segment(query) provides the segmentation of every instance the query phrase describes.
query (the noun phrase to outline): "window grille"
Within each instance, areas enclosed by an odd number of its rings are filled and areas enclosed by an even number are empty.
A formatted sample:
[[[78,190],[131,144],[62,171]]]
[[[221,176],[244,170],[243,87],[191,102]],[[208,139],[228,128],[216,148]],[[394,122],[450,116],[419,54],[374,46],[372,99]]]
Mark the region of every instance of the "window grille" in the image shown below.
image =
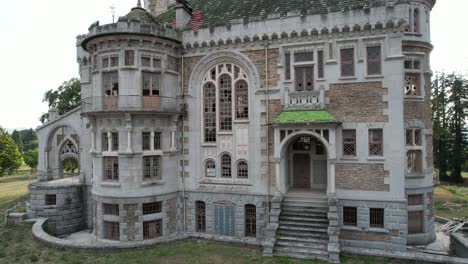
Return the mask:
[[[49,195],[51,194],[45,196],[45,205],[56,205],[56,200],[57,202],[56,196],[55,194]]]
[[[238,119],[248,119],[249,108],[248,105],[248,85],[246,81],[242,80],[236,82],[235,88],[236,90],[236,103],[235,101],[236,117]]]
[[[119,58],[116,54],[116,56],[111,56],[110,59],[110,66],[113,67],[118,67],[119,65]]]
[[[293,149],[296,150],[310,150],[311,148],[311,142],[312,142],[311,138],[307,136],[303,136],[296,140],[293,144]]]
[[[204,136],[205,142],[216,142],[216,89],[213,83],[207,83],[204,87]]]
[[[143,215],[147,215],[151,214],[160,213],[162,212],[162,202],[154,202],[152,203],[147,203],[143,204]]]
[[[406,155],[407,163],[407,173],[408,175],[421,174],[422,172],[422,165],[421,154],[421,150],[408,150]]]
[[[318,63],[318,78],[324,78],[324,52],[321,50],[317,52],[318,59],[317,65]]]
[[[408,234],[418,234],[423,233],[423,211],[415,211],[411,212],[408,212]]]
[[[118,96],[119,92],[119,77],[118,72],[105,72],[107,73],[103,73],[103,77],[104,93],[107,96]]]
[[[294,54],[294,58],[295,62],[310,62],[314,61],[314,53],[312,52],[295,52]]]
[[[141,66],[144,67],[149,67],[147,68],[151,67],[151,56],[142,55],[141,58]]]
[[[372,156],[383,156],[383,130],[381,129],[370,129],[369,132],[369,155]]]
[[[215,163],[212,161],[210,160],[206,162],[205,167],[205,176],[208,177],[216,177],[216,170]]]
[[[125,66],[133,66],[134,64],[134,50],[126,50],[125,53]]]
[[[109,151],[109,147],[108,134],[109,133],[105,132],[103,133],[102,134],[102,151]]]
[[[219,79],[219,95],[220,117],[220,131],[232,131],[232,81],[230,76],[224,73]]]
[[[146,149],[146,151],[151,150],[150,146],[150,142],[151,134],[150,132],[143,132],[142,135],[142,148],[145,152]]]
[[[118,181],[119,179],[119,168],[118,157],[104,157],[104,180],[107,181]]]
[[[285,56],[285,80],[290,80],[291,78],[291,57],[290,53],[286,53]]]
[[[381,46],[373,46],[371,47],[367,47],[367,71],[368,75],[380,75],[381,73]]]
[[[355,75],[354,64],[354,49],[352,48],[348,48],[346,49],[341,49],[340,54],[341,52],[341,76],[346,77],[353,76]]]
[[[295,67],[295,83],[296,91],[310,91],[314,90],[314,67],[312,66],[301,67],[303,66],[299,67]]]
[[[156,180],[160,180],[162,179],[161,170],[161,156],[144,156],[143,159],[143,166],[144,172],[143,170],[144,180],[152,180],[152,179]]]
[[[357,226],[357,208],[355,207],[343,207],[343,225],[350,226]]]
[[[119,149],[119,134],[117,132],[113,132],[111,133],[112,143],[112,151],[118,151]]]
[[[356,130],[343,130],[343,155],[350,156],[355,156],[356,154]]]
[[[162,221],[160,218],[159,220],[149,221],[147,221],[143,222],[143,238],[146,239],[153,239],[162,236]]]
[[[195,204],[196,210],[196,232],[205,232],[206,230],[206,214],[205,203],[201,201],[196,201],[196,206]]]
[[[419,86],[420,88],[419,80],[419,76],[421,75],[414,73],[406,73],[405,76],[405,94],[408,96],[418,96],[419,94]]]
[[[162,68],[162,66],[161,59],[157,58],[153,58],[153,68]]]
[[[238,161],[237,169],[238,173],[237,174],[237,178],[243,179],[247,179],[248,177],[248,164],[244,161],[240,161],[239,163]]]
[[[370,227],[379,228],[384,228],[384,209],[380,208],[370,208]]]
[[[256,206],[254,205],[248,204],[250,205],[245,205],[245,236],[248,237],[256,237]]]
[[[161,140],[162,136],[161,138],[162,133],[160,132],[154,132],[154,140],[153,145],[154,143],[154,149],[157,150],[161,150]]]
[[[414,145],[419,146],[421,146],[421,130],[419,129],[415,129],[414,132]]]
[[[417,194],[419,195],[408,195],[408,206],[423,205],[423,195],[421,194]]]
[[[104,221],[104,238],[110,240],[119,240],[120,238],[120,227],[118,222],[110,222]]]
[[[232,169],[231,158],[228,154],[224,154],[221,158],[222,170],[221,176],[224,178],[231,178],[232,176]]]
[[[142,91],[143,89],[143,96],[159,96],[160,94],[160,75],[156,73],[144,72],[142,73],[143,83],[142,81],[143,86]]]
[[[421,140],[421,129],[407,129],[406,132],[406,145],[409,146],[420,146],[422,145]]]
[[[110,215],[119,216],[119,204],[105,204],[104,202],[103,207],[104,216],[105,215]]]

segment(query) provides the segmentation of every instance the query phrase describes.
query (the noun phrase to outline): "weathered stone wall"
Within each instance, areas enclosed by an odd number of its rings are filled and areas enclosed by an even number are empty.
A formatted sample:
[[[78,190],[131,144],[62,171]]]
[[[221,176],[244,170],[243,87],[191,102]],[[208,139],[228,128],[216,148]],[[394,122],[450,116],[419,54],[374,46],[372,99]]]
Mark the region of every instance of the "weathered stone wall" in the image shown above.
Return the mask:
[[[166,213],[167,229],[169,233],[170,234],[171,234],[177,231],[177,212],[178,214],[177,207],[177,203],[178,199],[177,198],[173,198],[173,199],[168,200],[165,202],[165,206],[164,210]]]
[[[255,65],[260,75],[261,83],[258,89],[264,89],[266,76],[266,70],[265,50],[261,50],[249,51],[243,51],[242,53],[249,57]],[[279,59],[279,49],[275,48],[276,49],[268,49],[268,87],[271,88],[277,87],[277,84],[280,77],[277,72],[277,67]]]
[[[136,240],[135,239],[137,233],[137,229],[136,224],[138,221],[137,210],[138,212],[138,204],[126,204],[122,207],[124,208],[123,217],[123,221],[124,225],[123,229],[125,230],[124,233],[126,235],[126,239],[130,241]]]
[[[348,190],[378,191],[389,191],[389,186],[384,183],[384,164],[347,164],[341,163],[343,164],[336,164],[335,171],[336,169],[336,185],[337,189]]]
[[[332,84],[331,83],[328,95],[330,103],[326,107],[334,117],[340,121],[351,123],[365,123],[388,122],[388,116],[384,116],[384,109],[386,106],[383,96],[387,94],[387,89],[383,88],[382,82],[362,82],[358,83]]]

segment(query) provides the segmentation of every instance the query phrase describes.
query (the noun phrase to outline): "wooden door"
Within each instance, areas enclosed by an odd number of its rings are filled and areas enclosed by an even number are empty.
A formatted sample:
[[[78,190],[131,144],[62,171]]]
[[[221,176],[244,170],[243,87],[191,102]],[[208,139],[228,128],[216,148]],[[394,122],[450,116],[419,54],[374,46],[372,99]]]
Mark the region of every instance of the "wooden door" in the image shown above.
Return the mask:
[[[294,154],[293,159],[293,187],[296,188],[310,188],[310,155],[308,154]]]

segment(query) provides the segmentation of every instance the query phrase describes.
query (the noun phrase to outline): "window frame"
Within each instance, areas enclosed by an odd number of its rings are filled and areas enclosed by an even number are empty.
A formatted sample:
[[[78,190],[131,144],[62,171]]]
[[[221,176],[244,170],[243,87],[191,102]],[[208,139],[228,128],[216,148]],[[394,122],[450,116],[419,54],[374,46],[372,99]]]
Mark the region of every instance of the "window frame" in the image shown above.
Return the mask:
[[[220,174],[221,178],[229,178],[229,179],[233,178],[232,169],[232,159],[231,155],[227,153],[223,153],[220,157],[221,164],[220,169],[221,169],[221,173]],[[225,158],[229,158],[229,161],[226,160],[225,159]],[[229,177],[224,175],[228,175],[229,173]],[[228,163],[229,162],[229,165]]]
[[[245,237],[256,237],[257,233],[257,227],[256,223],[257,217],[256,212],[257,214],[257,209],[255,205],[251,204],[246,204],[244,207],[244,213],[245,233]]]
[[[382,128],[373,128],[368,130],[368,155],[371,157],[383,157],[384,155],[384,133]],[[380,142],[378,141],[374,141],[373,138],[373,133],[378,132],[378,130],[381,134],[381,138]],[[372,145],[380,145],[380,149],[379,153],[375,154],[374,154],[372,149]]]
[[[119,180],[119,161],[118,157],[114,156],[106,156],[104,157],[103,158],[103,181],[108,182],[118,182]],[[110,166],[110,168],[107,167]],[[110,174],[107,173],[110,172]]]
[[[315,76],[315,72],[314,65],[294,65],[294,88],[296,92],[310,92],[316,90],[315,87],[315,80],[316,82]],[[299,90],[299,86],[298,73],[302,71],[302,90]],[[311,74],[309,75],[312,76],[311,85],[307,85],[307,74]],[[311,87],[311,90],[306,88]]]
[[[195,204],[195,220],[196,218],[195,228],[196,232],[203,233],[207,232],[206,231],[206,203],[202,201],[196,201]]]
[[[204,174],[206,178],[215,178],[217,177],[216,164],[214,160],[210,159],[209,159],[205,161],[205,167],[204,165],[205,173],[206,174]],[[214,176],[208,176],[211,175],[208,170],[211,169],[213,173],[214,171]],[[213,165],[213,168],[208,168],[209,165]]]
[[[142,167],[143,181],[147,182],[148,181],[160,181],[163,179],[162,174],[162,156],[158,155],[147,155],[142,157]]]
[[[163,205],[162,201],[158,201],[156,202],[143,203],[142,206],[142,215],[147,215],[158,214],[163,212]]]
[[[242,159],[243,160],[238,160],[236,166],[236,172],[237,179],[249,179],[249,166],[247,161]],[[245,176],[241,177],[240,178],[241,172],[241,166],[244,165],[245,167]]]
[[[161,80],[161,73],[148,71],[142,71],[141,73],[142,87],[141,92],[142,90],[142,96],[145,97],[161,97],[161,89],[162,91],[161,85],[162,81]],[[149,89],[145,89],[145,86],[147,82],[147,80],[149,80],[148,87]],[[148,90],[148,94],[145,94],[145,90],[146,91]]]
[[[357,207],[353,207],[343,206],[343,226],[352,226],[357,227]],[[353,215],[350,215],[351,214]]]
[[[120,83],[119,76],[119,72],[117,71],[110,71],[102,73],[102,89],[104,97],[115,97],[119,96]],[[109,87],[109,89],[106,88]]]
[[[57,205],[57,195],[55,194],[46,194],[45,197],[45,205],[48,206],[53,206]]]
[[[370,45],[366,47],[366,63],[367,75],[370,76],[378,76],[382,75],[382,47],[379,43],[378,45]],[[373,49],[378,49],[378,53],[379,57],[376,59],[370,59],[370,50]],[[371,73],[370,68],[372,65],[377,66],[378,70],[379,71],[373,72],[372,71]]]
[[[154,219],[156,220],[144,221],[143,224],[143,238],[144,240],[153,239],[160,237],[163,235],[163,224],[162,219]]]
[[[381,228],[381,229],[385,228],[385,209],[383,208],[369,208],[369,224],[370,228]]]
[[[111,137],[111,150],[112,152],[116,152],[119,151],[120,142],[119,137],[119,133],[117,131],[113,131],[110,133]]]
[[[108,215],[119,216],[120,214],[120,208],[119,204],[116,204],[102,203],[102,209],[103,215]]]
[[[105,221],[103,222],[104,228],[104,239],[111,240],[119,241],[120,239],[120,224],[119,222]]]
[[[124,66],[128,67],[132,67],[135,66],[135,58],[136,53],[134,49],[125,49],[124,52]]]
[[[355,62],[356,58],[355,53],[355,48],[353,47],[343,47],[341,48],[340,49],[340,75],[342,78],[346,78],[355,77],[356,75],[356,69]],[[346,60],[346,62],[343,58],[344,56],[344,52],[346,52],[347,51],[351,51],[352,55],[352,57],[350,60]],[[344,72],[345,68],[343,68],[347,65],[350,65],[351,67],[352,73],[346,74]]]
[[[422,210],[417,210],[415,211],[408,211],[408,235],[415,235],[424,233],[424,211]],[[419,220],[419,227],[418,225],[414,225],[413,221],[417,222],[415,221]],[[415,219],[413,218],[412,220],[412,216],[419,216],[419,217]]]
[[[356,157],[357,155],[357,133],[356,129],[343,129],[342,132],[342,146],[343,156],[348,157]],[[348,132],[352,132],[353,136],[353,142],[346,142],[345,139],[345,133]],[[353,153],[351,154],[347,154],[347,152],[345,150],[346,145],[352,145],[353,147]]]

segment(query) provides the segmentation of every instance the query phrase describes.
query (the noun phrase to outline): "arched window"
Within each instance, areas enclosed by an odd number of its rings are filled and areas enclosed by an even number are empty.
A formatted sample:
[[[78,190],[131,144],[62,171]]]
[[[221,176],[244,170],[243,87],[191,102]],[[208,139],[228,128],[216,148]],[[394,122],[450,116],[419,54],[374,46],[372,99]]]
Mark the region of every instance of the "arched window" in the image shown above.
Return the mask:
[[[205,142],[216,142],[216,89],[214,84],[210,82],[204,85],[204,113],[204,132]]]
[[[239,161],[237,167],[237,178],[242,179],[247,179],[248,177],[248,166],[246,162],[244,161]]]
[[[205,203],[202,201],[196,201],[195,205],[196,209],[196,232],[205,232],[206,230],[206,220]]]
[[[235,87],[236,99],[235,105],[236,113],[236,118],[239,119],[248,119],[248,85],[246,81],[242,80],[241,80],[236,83]]]
[[[224,178],[231,178],[232,176],[232,167],[231,158],[228,154],[224,154],[221,158],[221,176]]]
[[[205,176],[208,177],[216,177],[216,169],[214,161],[210,160],[206,162],[205,167]]]
[[[419,14],[419,10],[417,7],[415,10],[414,8],[413,19],[413,30],[415,33],[419,33],[419,18],[420,18]]]
[[[219,79],[219,91],[220,121],[220,131],[232,131],[232,79],[228,74],[223,74]]]
[[[256,235],[256,206],[251,204],[247,204],[249,205],[245,205],[245,236],[248,237],[255,237]]]

